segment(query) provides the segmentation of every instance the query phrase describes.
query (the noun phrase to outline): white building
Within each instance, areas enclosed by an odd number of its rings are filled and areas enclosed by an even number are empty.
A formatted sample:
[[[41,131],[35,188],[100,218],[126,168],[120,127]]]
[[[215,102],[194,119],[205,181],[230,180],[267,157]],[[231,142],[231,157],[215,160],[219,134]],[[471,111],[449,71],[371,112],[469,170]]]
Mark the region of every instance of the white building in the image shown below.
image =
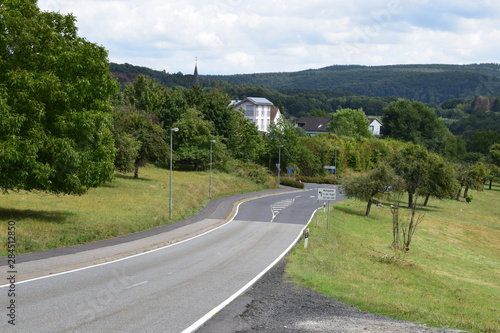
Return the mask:
[[[256,125],[258,130],[262,132],[268,132],[269,127],[271,123],[275,123],[279,122],[282,117],[281,113],[278,108],[274,106],[272,102],[271,102],[265,98],[257,97],[248,97],[241,101],[234,101],[232,102],[234,110],[242,110],[242,111],[247,119]]]
[[[372,134],[377,137],[380,137],[381,135],[381,130],[382,124],[379,120],[374,117],[367,117],[369,122],[369,129]]]

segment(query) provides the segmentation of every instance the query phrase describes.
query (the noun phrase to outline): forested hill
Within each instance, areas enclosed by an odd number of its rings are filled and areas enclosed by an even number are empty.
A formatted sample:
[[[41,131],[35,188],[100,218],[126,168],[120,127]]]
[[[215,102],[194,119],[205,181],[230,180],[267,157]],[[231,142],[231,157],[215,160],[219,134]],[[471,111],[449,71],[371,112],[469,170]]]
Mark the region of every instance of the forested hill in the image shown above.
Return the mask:
[[[482,95],[491,96],[500,95],[500,64],[473,64],[471,65],[404,65],[382,66],[343,66],[339,65],[296,72],[206,76],[205,77],[214,80],[223,80],[238,84],[245,84],[270,87],[278,90],[294,88],[312,90],[325,90],[344,91],[372,97],[384,97],[393,96],[425,102],[438,104],[449,99]]]
[[[266,87],[288,93],[293,90],[302,91],[319,91],[337,93],[342,92],[373,97],[395,97],[439,104],[444,101],[456,98],[481,96],[500,96],[500,64],[473,64],[471,65],[404,65],[382,66],[363,66],[355,65],[345,66],[339,65],[296,72],[245,74],[217,76],[201,76],[203,86],[210,87],[216,86],[231,91],[231,83],[248,87],[253,86]],[[173,74],[128,64],[118,64],[110,63],[110,70],[117,79],[123,84],[131,82],[140,74],[144,74],[154,78],[166,86],[178,86],[191,87],[193,75],[180,73]]]

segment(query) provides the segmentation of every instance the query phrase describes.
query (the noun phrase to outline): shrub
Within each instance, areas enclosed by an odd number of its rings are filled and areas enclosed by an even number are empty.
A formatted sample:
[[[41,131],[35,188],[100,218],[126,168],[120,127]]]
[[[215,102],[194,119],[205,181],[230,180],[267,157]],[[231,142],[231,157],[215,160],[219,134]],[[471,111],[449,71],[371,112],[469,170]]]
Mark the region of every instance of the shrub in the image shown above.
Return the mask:
[[[302,182],[290,179],[289,179],[283,178],[285,179],[280,179],[280,183],[283,185],[287,186],[294,187],[302,189],[304,188],[304,184]]]
[[[239,177],[249,178],[256,183],[271,187],[275,185],[276,183],[275,179],[268,172],[266,168],[257,164],[250,162],[245,162],[237,160],[232,160],[226,164],[223,171],[235,175]]]
[[[308,183],[325,184],[330,184],[335,185],[339,184],[339,182],[337,178],[335,176],[331,177],[332,176],[326,177],[313,177],[301,176],[296,179],[303,181],[302,182]]]

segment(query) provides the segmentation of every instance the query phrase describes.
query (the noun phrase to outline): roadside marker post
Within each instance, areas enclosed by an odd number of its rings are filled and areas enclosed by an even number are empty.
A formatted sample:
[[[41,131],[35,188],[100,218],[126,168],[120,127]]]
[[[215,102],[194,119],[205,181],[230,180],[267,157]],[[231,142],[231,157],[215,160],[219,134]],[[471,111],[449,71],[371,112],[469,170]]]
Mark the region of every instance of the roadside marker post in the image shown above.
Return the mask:
[[[304,243],[304,248],[307,249],[308,245],[309,232],[309,228],[307,228],[305,229],[304,238],[305,238]]]

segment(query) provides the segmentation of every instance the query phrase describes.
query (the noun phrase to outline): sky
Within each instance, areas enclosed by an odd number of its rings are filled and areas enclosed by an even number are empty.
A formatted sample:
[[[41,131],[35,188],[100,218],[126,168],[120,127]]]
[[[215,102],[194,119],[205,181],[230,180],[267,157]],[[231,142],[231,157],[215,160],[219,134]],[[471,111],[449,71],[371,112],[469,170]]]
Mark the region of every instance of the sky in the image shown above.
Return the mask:
[[[263,0],[38,0],[39,9],[74,14],[80,36],[107,49],[110,62],[130,64],[173,73],[193,74],[196,61],[200,75],[219,75],[276,72],[290,72],[336,65],[448,64],[498,63],[500,52],[500,7],[495,0]]]

